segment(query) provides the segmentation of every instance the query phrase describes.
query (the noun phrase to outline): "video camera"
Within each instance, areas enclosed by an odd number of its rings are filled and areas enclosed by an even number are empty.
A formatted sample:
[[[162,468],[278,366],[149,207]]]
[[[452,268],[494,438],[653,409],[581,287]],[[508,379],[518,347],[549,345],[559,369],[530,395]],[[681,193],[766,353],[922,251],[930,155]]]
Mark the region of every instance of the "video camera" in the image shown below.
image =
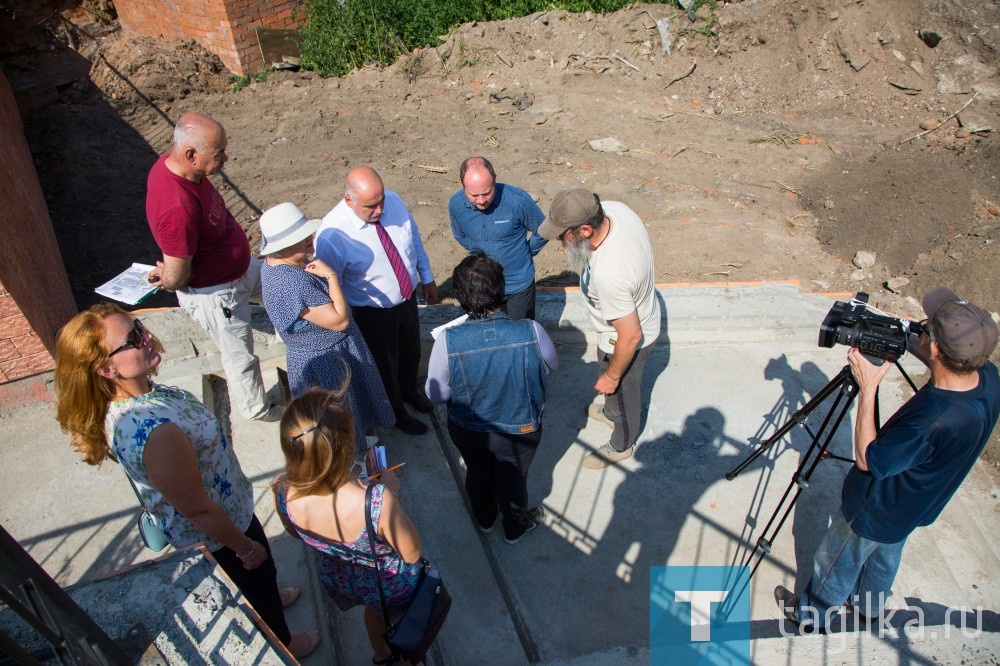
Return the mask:
[[[867,293],[859,292],[848,303],[836,301],[820,326],[818,346],[831,348],[837,343],[856,348],[867,357],[895,362],[906,353],[909,333],[920,335],[924,326],[918,322],[908,321],[871,311],[867,305],[869,298]]]

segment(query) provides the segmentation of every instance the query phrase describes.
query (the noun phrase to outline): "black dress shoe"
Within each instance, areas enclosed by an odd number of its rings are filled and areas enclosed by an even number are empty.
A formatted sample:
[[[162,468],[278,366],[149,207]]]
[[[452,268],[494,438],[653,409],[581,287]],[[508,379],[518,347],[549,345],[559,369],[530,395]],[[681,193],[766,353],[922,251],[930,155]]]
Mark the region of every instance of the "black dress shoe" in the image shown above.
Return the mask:
[[[433,411],[434,407],[433,403],[425,396],[419,393],[416,393],[402,399],[408,404],[418,411],[424,413],[429,413]]]
[[[779,585],[774,590],[774,598],[786,620],[798,626],[800,623],[798,616],[798,608],[799,600],[798,596],[783,586]]]
[[[407,415],[406,416],[398,417],[396,422],[395,427],[406,434],[411,435],[420,435],[425,434],[428,430],[428,426],[421,421],[411,416]]]

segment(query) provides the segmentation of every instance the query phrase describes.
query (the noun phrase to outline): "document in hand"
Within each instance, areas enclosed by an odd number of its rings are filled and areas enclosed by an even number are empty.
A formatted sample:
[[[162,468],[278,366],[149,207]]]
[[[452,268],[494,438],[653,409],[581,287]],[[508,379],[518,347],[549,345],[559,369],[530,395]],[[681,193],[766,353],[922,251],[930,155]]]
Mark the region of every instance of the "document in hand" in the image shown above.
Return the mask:
[[[98,294],[128,305],[136,305],[159,289],[158,285],[149,283],[147,275],[156,267],[133,262],[132,266],[111,280],[94,289]]]

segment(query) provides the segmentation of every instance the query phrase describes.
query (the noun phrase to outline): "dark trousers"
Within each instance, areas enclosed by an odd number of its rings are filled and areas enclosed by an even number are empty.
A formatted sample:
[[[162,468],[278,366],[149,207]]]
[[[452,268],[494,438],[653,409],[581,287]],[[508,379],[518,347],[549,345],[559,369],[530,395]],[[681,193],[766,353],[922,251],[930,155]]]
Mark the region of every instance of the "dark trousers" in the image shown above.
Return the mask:
[[[291,635],[285,619],[277,583],[277,571],[266,535],[260,522],[255,515],[245,535],[265,547],[269,557],[261,566],[252,570],[245,569],[241,561],[233,550],[225,547],[212,552],[213,557],[241,592],[250,604],[283,644],[288,645]]]
[[[640,432],[642,403],[641,398],[641,387],[644,370],[651,352],[655,346],[655,342],[636,351],[631,362],[622,376],[618,389],[614,394],[606,396],[604,414],[615,423],[610,442],[611,446],[617,451],[624,451],[634,446]],[[612,354],[597,349],[598,373],[603,374],[609,365]]]
[[[394,412],[399,417],[409,418],[402,400],[417,394],[417,374],[421,356],[419,318],[415,296],[392,308],[366,307],[352,307],[355,320],[371,352]]]
[[[528,525],[528,495],[526,481],[530,465],[535,455],[542,433],[541,426],[536,432],[519,435],[494,432],[483,432],[468,430],[449,420],[448,424],[449,434],[462,456],[467,468],[465,485],[471,501],[474,515],[479,524],[484,527],[492,526],[499,511],[503,516],[504,535],[509,539],[516,539],[524,533]]]
[[[507,313],[512,320],[530,319],[535,320],[536,287],[533,282],[530,287],[522,291],[506,295],[502,307],[503,311]]]

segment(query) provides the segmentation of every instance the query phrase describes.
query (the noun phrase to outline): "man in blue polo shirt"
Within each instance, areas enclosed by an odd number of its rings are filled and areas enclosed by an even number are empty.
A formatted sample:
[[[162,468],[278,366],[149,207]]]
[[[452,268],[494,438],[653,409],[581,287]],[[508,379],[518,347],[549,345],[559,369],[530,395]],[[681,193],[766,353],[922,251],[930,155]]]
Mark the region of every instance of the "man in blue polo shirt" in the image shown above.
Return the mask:
[[[1000,415],[1000,379],[996,365],[987,360],[997,344],[998,330],[989,312],[959,298],[948,289],[938,288],[925,295],[922,306],[929,319],[915,346],[911,336],[911,351],[928,366],[932,378],[880,428],[876,428],[876,389],[892,364],[874,366],[855,348],[849,349],[848,360],[858,387],[854,442],[855,463],[844,481],[841,505],[814,556],[813,576],[800,598],[781,585],[775,589],[775,597],[786,619],[810,629],[824,629],[845,602],[866,619],[880,616],[898,569],[905,540],[915,528],[933,523],[978,459]]]
[[[449,203],[449,214],[454,237],[468,252],[479,252],[496,261],[503,267],[505,283],[505,310],[513,320],[535,318],[535,291],[533,258],[548,241],[536,233],[545,216],[529,194],[518,188],[497,182],[494,167],[486,158],[470,157],[463,162],[460,169],[460,178],[463,188],[452,196]]]

